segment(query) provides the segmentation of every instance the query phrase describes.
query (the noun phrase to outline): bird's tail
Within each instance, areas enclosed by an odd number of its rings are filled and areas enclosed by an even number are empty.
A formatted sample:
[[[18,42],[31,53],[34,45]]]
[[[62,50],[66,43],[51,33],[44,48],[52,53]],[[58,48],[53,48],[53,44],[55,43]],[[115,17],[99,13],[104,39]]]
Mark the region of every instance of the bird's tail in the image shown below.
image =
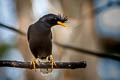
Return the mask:
[[[47,74],[52,72],[52,69],[48,68],[44,69],[40,69],[40,72],[43,74]],[[48,62],[48,59],[39,59],[39,63],[42,62]]]

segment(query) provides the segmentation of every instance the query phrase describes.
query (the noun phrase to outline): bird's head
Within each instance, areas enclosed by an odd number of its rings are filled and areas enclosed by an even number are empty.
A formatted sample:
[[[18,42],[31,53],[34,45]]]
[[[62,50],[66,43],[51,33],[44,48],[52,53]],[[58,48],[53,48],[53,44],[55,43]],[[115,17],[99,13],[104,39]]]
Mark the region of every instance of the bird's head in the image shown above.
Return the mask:
[[[60,16],[62,15],[49,14],[46,14],[48,15],[43,16],[40,20],[44,22],[45,22],[51,26],[57,25],[61,25],[65,27],[66,27],[66,24],[63,24],[68,20],[67,17],[62,16],[64,17]]]

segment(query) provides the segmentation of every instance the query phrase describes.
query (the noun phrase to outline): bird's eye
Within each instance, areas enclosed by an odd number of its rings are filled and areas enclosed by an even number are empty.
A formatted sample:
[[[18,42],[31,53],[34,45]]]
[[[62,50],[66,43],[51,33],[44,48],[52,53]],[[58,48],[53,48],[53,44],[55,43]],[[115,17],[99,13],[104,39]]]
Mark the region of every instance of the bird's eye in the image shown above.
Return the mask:
[[[57,18],[54,18],[54,20],[57,20]]]

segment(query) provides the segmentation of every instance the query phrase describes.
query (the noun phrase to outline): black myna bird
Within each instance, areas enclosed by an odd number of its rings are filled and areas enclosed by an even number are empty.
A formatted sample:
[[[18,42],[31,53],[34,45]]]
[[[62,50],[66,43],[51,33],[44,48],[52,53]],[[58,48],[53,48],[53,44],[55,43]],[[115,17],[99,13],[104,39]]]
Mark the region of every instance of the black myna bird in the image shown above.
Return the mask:
[[[49,62],[51,62],[52,66],[51,65],[51,69],[53,69],[53,65],[57,66],[56,65],[53,59],[52,54],[52,40],[51,42],[52,38],[51,27],[53,27],[55,25],[61,25],[65,27],[67,25],[63,24],[67,21],[67,18],[66,17],[62,17],[59,15],[52,14],[48,14],[42,17],[35,23],[29,26],[27,34],[29,44],[30,48],[31,51],[35,58],[33,59],[32,64],[34,68],[34,70],[36,66],[35,66],[37,63],[36,59],[38,58],[41,59],[47,59],[45,58],[49,57]]]

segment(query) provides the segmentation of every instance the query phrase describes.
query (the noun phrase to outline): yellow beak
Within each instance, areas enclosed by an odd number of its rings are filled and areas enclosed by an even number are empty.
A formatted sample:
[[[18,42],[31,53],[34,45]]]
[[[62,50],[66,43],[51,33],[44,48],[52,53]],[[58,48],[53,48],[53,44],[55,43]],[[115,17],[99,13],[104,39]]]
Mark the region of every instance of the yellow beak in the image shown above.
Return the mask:
[[[62,26],[66,27],[66,24],[63,23],[59,21],[56,23]]]

